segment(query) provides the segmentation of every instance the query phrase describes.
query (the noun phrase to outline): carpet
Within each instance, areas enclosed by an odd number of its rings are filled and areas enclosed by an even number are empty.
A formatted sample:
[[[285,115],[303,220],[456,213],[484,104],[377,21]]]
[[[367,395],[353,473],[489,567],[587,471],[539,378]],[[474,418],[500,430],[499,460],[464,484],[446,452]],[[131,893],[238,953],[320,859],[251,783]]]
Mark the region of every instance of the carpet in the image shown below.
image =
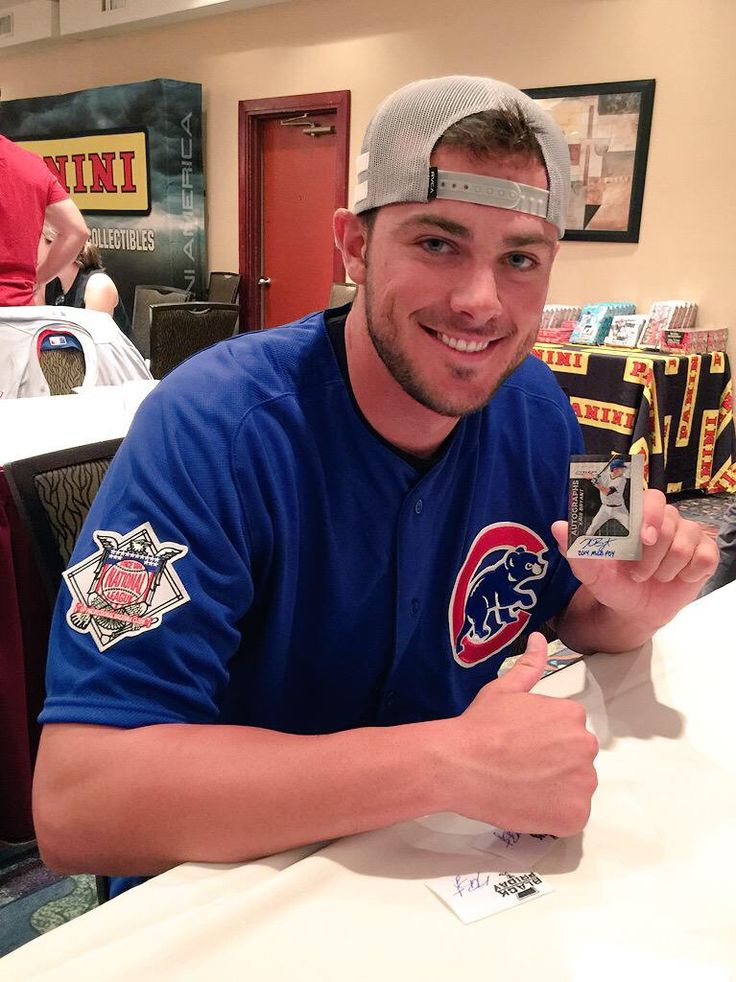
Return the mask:
[[[697,522],[703,525],[706,531],[715,538],[728,508],[733,500],[733,496],[729,494],[719,494],[715,495],[695,494],[691,493],[683,495],[675,495],[668,498],[669,503],[675,506],[683,517]]]
[[[96,878],[90,875],[62,876],[51,871],[42,863],[34,843],[23,843],[18,845],[0,844],[0,957],[57,926],[74,918],[97,905]]]

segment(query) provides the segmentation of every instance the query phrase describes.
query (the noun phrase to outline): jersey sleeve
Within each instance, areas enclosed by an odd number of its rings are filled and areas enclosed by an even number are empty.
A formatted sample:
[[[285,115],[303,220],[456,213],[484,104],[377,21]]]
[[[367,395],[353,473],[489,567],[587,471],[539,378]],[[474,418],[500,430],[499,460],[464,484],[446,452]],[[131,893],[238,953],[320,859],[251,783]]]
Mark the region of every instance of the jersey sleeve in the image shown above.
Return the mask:
[[[232,475],[232,413],[211,411],[203,401],[215,398],[207,385],[188,392],[164,382],[143,403],[97,494],[66,573],[54,612],[47,675],[47,697],[40,722],[77,722],[129,727],[165,722],[217,722],[217,696],[228,681],[228,663],[240,644],[239,624],[253,598],[249,541],[238,490]]]

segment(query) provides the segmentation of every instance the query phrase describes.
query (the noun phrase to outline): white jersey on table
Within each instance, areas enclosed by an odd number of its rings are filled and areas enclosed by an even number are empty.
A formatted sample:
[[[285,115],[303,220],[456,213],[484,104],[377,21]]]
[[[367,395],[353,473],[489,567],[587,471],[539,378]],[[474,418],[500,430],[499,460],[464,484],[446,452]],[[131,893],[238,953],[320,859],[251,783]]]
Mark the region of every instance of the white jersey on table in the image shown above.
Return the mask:
[[[49,388],[40,366],[38,355],[38,341],[44,331],[55,331],[72,335],[81,346],[85,361],[85,374],[82,387],[87,388],[99,385],[115,385],[131,380],[152,378],[139,352],[107,313],[76,308],[46,306],[0,307],[0,399],[7,399],[49,395]]]

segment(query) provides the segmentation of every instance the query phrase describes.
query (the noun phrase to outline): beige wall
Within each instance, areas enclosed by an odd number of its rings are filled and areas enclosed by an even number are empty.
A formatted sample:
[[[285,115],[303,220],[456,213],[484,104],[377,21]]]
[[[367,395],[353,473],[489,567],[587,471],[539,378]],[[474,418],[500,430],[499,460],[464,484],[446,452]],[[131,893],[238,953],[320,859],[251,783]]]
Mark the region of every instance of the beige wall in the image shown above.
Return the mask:
[[[563,243],[553,278],[549,301],[586,302],[607,299],[633,299],[644,312],[654,298],[694,298],[700,302],[700,324],[731,327],[730,359],[736,355],[736,318],[734,314],[736,195],[733,160],[736,155],[736,125],[732,106],[736,87],[736,2],[732,0],[462,0],[453,4],[438,0],[295,0],[290,3],[104,39],[50,43],[36,50],[0,53],[0,83],[4,98],[28,97],[156,77],[170,77],[201,82],[205,91],[209,267],[237,269],[237,100],[336,89],[352,90],[352,157],[358,152],[361,132],[374,106],[388,92],[412,78],[449,73],[488,74],[528,87],[655,77],[658,82],[639,244]]]

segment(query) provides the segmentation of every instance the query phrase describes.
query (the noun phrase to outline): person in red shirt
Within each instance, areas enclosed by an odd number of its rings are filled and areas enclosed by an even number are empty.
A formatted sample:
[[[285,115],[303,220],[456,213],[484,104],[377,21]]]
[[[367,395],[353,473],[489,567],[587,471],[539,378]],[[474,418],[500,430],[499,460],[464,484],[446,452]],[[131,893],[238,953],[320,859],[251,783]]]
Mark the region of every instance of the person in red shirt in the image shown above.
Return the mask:
[[[65,190],[48,169],[41,158],[0,135],[0,306],[23,306],[34,304],[34,291],[51,280],[78,255],[89,234],[84,218]],[[37,249],[45,219],[59,232],[42,263],[37,266]]]

